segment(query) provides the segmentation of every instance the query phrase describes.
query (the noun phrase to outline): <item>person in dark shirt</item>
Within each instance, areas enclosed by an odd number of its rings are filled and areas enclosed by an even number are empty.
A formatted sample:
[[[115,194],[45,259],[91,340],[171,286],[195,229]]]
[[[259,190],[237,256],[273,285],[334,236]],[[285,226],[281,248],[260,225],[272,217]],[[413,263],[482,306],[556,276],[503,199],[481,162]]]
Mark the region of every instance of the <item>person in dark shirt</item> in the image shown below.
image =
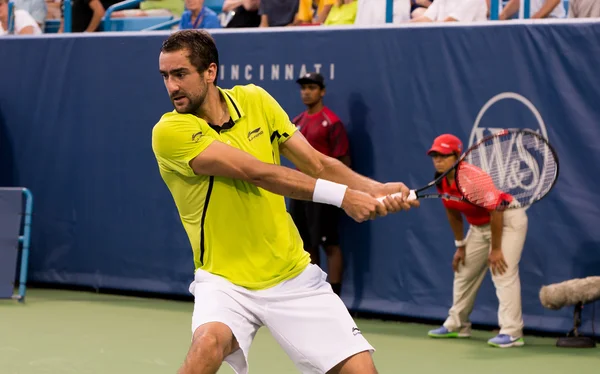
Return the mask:
[[[324,77],[318,73],[309,73],[296,80],[301,86],[301,98],[308,109],[299,115],[292,121],[307,140],[316,150],[330,157],[336,158],[350,167],[349,142],[345,128],[338,116],[323,104],[323,98],[325,94]],[[335,294],[340,295],[343,269],[343,258],[339,239],[338,226],[340,218],[340,209],[334,206],[307,201],[290,199],[290,213],[304,242],[305,250],[310,253],[312,263],[320,265],[319,247],[322,246],[327,256],[329,281]]]

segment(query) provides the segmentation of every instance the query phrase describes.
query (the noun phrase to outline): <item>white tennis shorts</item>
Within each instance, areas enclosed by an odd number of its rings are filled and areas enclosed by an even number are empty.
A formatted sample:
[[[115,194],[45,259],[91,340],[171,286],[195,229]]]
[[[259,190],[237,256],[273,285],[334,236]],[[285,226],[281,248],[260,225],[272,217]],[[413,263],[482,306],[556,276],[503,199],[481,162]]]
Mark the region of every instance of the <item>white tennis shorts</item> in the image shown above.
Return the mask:
[[[200,326],[209,322],[220,322],[226,324],[232,331],[241,348],[224,358],[237,374],[248,374],[248,352],[254,336],[260,327],[266,326],[277,341],[302,373],[325,373],[345,359],[355,354],[365,351],[373,353],[374,349],[362,335],[340,298],[332,290],[326,279],[326,274],[317,265],[309,264],[307,268],[296,277],[266,290],[251,291],[233,284],[223,278],[199,269],[195,275],[195,279],[190,286],[190,291],[195,297],[192,325],[192,334]]]

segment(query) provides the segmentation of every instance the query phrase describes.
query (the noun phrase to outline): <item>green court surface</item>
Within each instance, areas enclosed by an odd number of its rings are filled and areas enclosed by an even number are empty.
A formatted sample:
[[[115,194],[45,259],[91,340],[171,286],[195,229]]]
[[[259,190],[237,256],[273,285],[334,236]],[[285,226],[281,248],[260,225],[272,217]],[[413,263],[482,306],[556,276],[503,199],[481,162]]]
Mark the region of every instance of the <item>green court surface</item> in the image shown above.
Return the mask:
[[[9,300],[0,300],[0,374],[86,374],[175,373],[189,348],[192,302],[171,301],[98,294],[83,292],[29,289],[26,303],[22,304]],[[600,348],[576,350],[555,348],[555,339],[526,336],[526,346],[521,348],[501,349],[488,347],[486,341],[493,333],[486,331],[476,331],[470,340],[435,340],[425,336],[431,327],[427,325],[367,320],[357,320],[358,326],[377,350],[374,357],[379,373],[459,373],[463,374],[500,373],[565,373],[571,370],[577,373],[600,373]],[[290,360],[265,329],[259,331],[250,352],[250,374],[298,373]],[[218,373],[234,373],[225,364]]]

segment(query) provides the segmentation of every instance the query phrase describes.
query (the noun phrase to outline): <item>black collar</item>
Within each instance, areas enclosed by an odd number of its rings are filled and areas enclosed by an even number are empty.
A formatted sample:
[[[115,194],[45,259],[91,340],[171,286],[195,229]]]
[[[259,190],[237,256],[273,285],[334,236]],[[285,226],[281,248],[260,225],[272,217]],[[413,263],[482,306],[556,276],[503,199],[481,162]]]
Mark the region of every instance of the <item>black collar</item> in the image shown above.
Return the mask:
[[[222,132],[220,131],[231,129],[235,124],[235,123],[231,117],[230,118],[228,122],[224,123],[220,126],[211,124],[209,122],[209,126],[213,129],[218,133]]]
[[[235,124],[235,122],[230,113],[230,118],[228,122],[223,123],[221,126],[210,124],[208,125],[218,133],[222,132],[220,131],[231,129]],[[223,92],[227,97],[234,108],[236,112],[238,120],[241,116],[241,114],[235,103],[229,94]]]

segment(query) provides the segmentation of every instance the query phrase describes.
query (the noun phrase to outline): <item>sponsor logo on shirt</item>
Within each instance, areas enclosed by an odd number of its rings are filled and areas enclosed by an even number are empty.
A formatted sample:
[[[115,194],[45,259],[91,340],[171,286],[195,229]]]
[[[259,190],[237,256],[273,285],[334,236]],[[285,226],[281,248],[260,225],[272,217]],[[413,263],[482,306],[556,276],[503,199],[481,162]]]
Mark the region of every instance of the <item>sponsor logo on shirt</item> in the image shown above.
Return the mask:
[[[258,137],[264,133],[262,129],[259,127],[255,129],[250,131],[248,134],[248,140],[251,141]]]
[[[202,135],[202,131],[198,132],[192,135],[192,141],[194,142],[198,142],[200,139]]]

